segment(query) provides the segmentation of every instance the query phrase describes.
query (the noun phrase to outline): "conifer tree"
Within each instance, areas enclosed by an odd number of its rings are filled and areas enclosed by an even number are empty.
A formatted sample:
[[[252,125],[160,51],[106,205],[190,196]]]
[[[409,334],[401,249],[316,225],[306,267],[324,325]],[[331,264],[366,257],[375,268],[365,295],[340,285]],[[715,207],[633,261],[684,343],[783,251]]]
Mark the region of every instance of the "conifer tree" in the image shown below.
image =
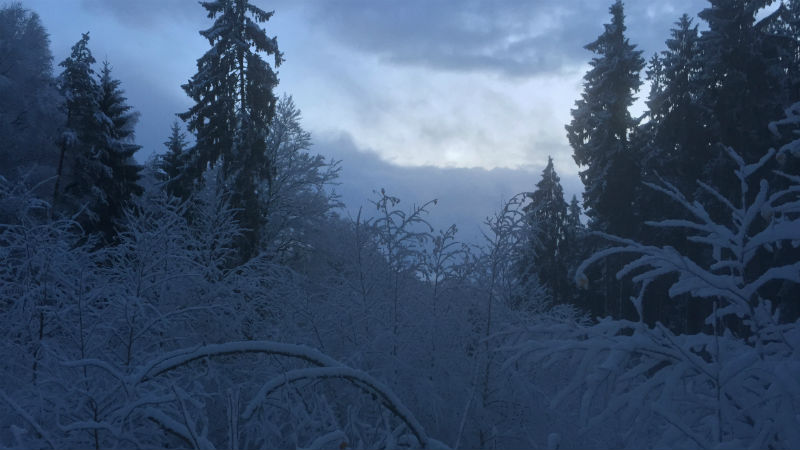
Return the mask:
[[[541,180],[537,183],[535,191],[526,195],[531,201],[524,209],[528,223],[535,234],[534,238],[529,240],[530,244],[534,246],[526,252],[528,261],[523,261],[522,270],[536,272],[540,282],[549,287],[555,301],[560,302],[565,300],[567,287],[566,264],[564,259],[565,241],[565,228],[567,212],[567,205],[564,200],[563,191],[559,177],[554,169],[552,157],[548,157],[548,163],[543,171]]]
[[[640,184],[640,157],[630,140],[638,122],[631,116],[628,109],[635,99],[634,94],[641,85],[639,74],[645,64],[640,52],[625,36],[623,4],[618,0],[610,7],[611,20],[597,39],[584,47],[597,55],[590,62],[591,68],[584,76],[584,91],[572,112],[573,120],[566,127],[568,140],[574,151],[573,158],[583,170],[579,173],[585,188],[583,204],[592,229],[629,237],[635,235],[641,222],[636,201]],[[594,313],[617,317],[632,316],[627,299],[631,285],[617,281],[612,274],[626,262],[619,259],[607,260],[600,276],[603,283],[602,289],[592,288],[598,295],[591,308]]]
[[[574,280],[576,270],[583,261],[591,255],[591,249],[586,228],[581,219],[582,209],[577,197],[573,195],[567,208],[564,223],[564,238],[561,252],[566,272],[567,280]],[[564,300],[574,304],[586,310],[590,310],[591,306],[586,290],[581,289],[587,287],[578,285],[570,281],[566,283],[564,294]]]
[[[598,55],[590,61],[591,68],[584,77],[584,92],[572,111],[573,121],[566,127],[568,139],[573,149],[575,162],[584,169],[579,173],[585,187],[584,204],[593,228],[629,236],[635,228],[633,208],[634,193],[639,183],[638,162],[629,142],[629,137],[636,124],[628,109],[635,99],[633,95],[640,87],[639,73],[645,65],[640,51],[630,44],[625,35],[623,4],[618,0],[610,7],[611,23],[605,25],[605,31],[596,40],[584,47]]]
[[[193,182],[187,168],[188,158],[186,136],[178,122],[174,121],[171,127],[170,135],[168,139],[164,144],[167,149],[166,153],[158,156],[157,167],[157,178],[164,183],[164,188],[168,194],[179,198],[186,199],[190,195]]]
[[[138,113],[132,111],[132,107],[126,103],[120,80],[112,78],[110,64],[105,60],[99,78],[99,94],[98,103],[100,126],[95,157],[110,171],[97,174],[95,184],[99,191],[93,210],[97,216],[96,228],[103,233],[108,243],[116,233],[114,229],[115,223],[122,215],[123,209],[133,195],[141,195],[142,189],[138,182],[142,168],[134,159],[134,155],[141,147],[133,142],[135,125],[138,120]]]
[[[708,112],[697,101],[699,94],[696,80],[700,72],[702,63],[699,54],[697,25],[693,25],[688,15],[683,14],[671,31],[671,38],[666,41],[667,49],[651,61],[648,78],[652,83],[650,94],[647,102],[650,121],[639,129],[646,137],[646,147],[642,150],[644,178],[652,182],[656,174],[673,184],[684,192],[693,192],[711,153],[710,134],[706,125],[709,121]],[[644,213],[650,218],[675,216],[669,212],[655,210],[654,214]],[[642,208],[656,203],[645,199]],[[645,195],[652,193],[646,189]]]
[[[567,209],[565,220],[565,227],[566,235],[577,234],[583,231],[585,227],[582,223],[580,218],[581,214],[581,208],[577,197],[573,195]]]
[[[276,99],[273,90],[279,81],[272,67],[260,56],[261,52],[274,57],[275,68],[283,61],[275,38],[269,38],[259,24],[269,20],[274,12],[266,12],[245,0],[218,0],[200,3],[208,12],[208,17],[216,20],[212,27],[199,33],[209,41],[212,48],[197,61],[198,71],[182,89],[196,102],[188,111],[179,115],[188,125],[188,129],[196,135],[196,143],[191,152],[191,177],[198,180],[206,168],[220,163],[226,187],[231,193],[231,205],[239,210],[237,220],[246,231],[238,245],[241,259],[247,259],[256,252],[263,215],[260,210],[258,198],[260,181],[271,173],[270,162],[266,160],[266,137],[275,111]]]
[[[770,121],[781,116],[784,108],[794,100],[786,97],[779,74],[785,69],[777,69],[778,61],[768,57],[775,40],[761,31],[768,22],[757,22],[755,15],[772,1],[766,0],[709,0],[711,5],[698,14],[707,23],[708,29],[703,31],[699,40],[699,47],[703,62],[699,80],[701,87],[700,103],[711,112],[711,120],[708,124],[713,134],[714,153],[703,177],[705,181],[719,187],[724,194],[733,194],[739,187],[726,176],[733,168],[724,147],[733,146],[747,162],[757,162],[770,146],[771,138],[767,126]],[[768,177],[769,167],[763,167],[764,175]]]
[[[66,121],[60,141],[60,151],[54,195],[54,206],[58,206],[61,194],[66,194],[72,202],[79,201],[89,193],[93,179],[91,175],[93,147],[99,127],[96,114],[98,110],[98,86],[92,66],[95,60],[88,46],[89,34],[87,31],[72,48],[70,56],[58,65],[65,68],[58,78],[58,88],[65,100],[64,106]]]
[[[112,78],[110,65],[106,62],[99,76],[91,66],[96,62],[88,46],[89,34],[85,33],[72,49],[71,55],[60,64],[65,69],[59,77],[59,88],[65,99],[66,122],[60,143],[61,149],[54,198],[57,203],[63,193],[61,209],[71,214],[80,210],[82,224],[87,232],[101,232],[106,243],[111,242],[116,234],[115,225],[131,196],[141,194],[142,188],[137,184],[142,168],[134,159],[134,154],[141,148],[133,142],[134,129],[138,116],[127,103],[120,86],[121,82]]]

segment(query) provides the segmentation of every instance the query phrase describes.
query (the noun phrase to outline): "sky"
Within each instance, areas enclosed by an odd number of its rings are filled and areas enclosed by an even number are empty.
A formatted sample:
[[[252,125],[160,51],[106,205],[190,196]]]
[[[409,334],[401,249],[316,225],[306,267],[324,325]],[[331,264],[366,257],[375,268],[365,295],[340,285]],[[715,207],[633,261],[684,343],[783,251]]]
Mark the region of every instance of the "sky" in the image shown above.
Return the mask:
[[[280,83],[276,93],[292,95],[314,140],[313,151],[341,161],[343,169],[337,188],[352,215],[382,188],[402,199],[405,207],[437,197],[439,201],[430,221],[438,228],[457,222],[465,240],[477,240],[481,221],[515,193],[533,190],[550,154],[568,198],[583,191],[563,126],[571,120],[570,111],[582,91],[582,78],[593,55],[582,47],[596,38],[608,21],[610,1],[590,0],[545,1],[537,0],[459,1],[429,0],[253,0],[254,4],[276,13],[264,26],[269,36],[276,36],[286,61],[278,68]],[[176,113],[186,111],[192,103],[180,87],[196,72],[196,61],[210,46],[197,32],[213,23],[195,0],[23,0],[23,5],[37,12],[50,35],[55,64],[65,59],[82,32],[90,31],[90,47],[98,62],[108,59],[132,106],[141,114],[136,133],[141,159],[161,151]],[[630,0],[625,3],[627,36],[648,57],[664,48],[671,26],[684,11],[693,17],[708,4],[705,0]],[[642,113],[647,87],[643,87],[633,113]]]

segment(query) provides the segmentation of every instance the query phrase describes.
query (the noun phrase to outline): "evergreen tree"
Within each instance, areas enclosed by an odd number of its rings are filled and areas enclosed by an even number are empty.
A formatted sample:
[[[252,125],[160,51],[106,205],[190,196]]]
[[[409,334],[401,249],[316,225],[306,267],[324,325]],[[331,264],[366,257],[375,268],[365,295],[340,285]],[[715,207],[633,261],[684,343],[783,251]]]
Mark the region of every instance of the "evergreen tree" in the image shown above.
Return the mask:
[[[640,224],[636,202],[640,183],[639,156],[631,142],[631,136],[637,124],[628,109],[635,99],[634,94],[641,85],[639,74],[645,64],[640,52],[625,38],[623,3],[618,0],[610,8],[611,22],[605,25],[605,30],[596,40],[584,47],[596,54],[590,63],[591,68],[584,77],[584,91],[572,112],[573,120],[566,127],[568,139],[574,151],[573,157],[578,165],[585,168],[579,173],[584,186],[584,208],[590,219],[589,226],[593,229],[628,237],[635,235]],[[602,287],[592,287],[598,298],[592,300],[591,310],[597,315],[633,318],[635,314],[628,300],[631,290],[630,283],[617,281],[612,275],[627,262],[623,258],[607,259],[599,277],[602,281]]]
[[[135,162],[133,156],[141,147],[133,143],[133,134],[138,115],[132,112],[120,87],[120,81],[112,78],[110,65],[106,63],[98,76],[91,66],[96,62],[88,46],[89,34],[85,33],[72,48],[71,55],[60,64],[65,69],[59,77],[59,87],[64,98],[67,119],[60,143],[61,149],[54,198],[68,214],[81,211],[81,222],[87,232],[101,232],[106,243],[111,242],[116,234],[115,225],[122,214],[123,208],[133,195],[139,195],[143,190],[137,183],[140,177],[141,166]]]
[[[565,300],[574,304],[587,311],[591,311],[592,305],[585,289],[586,285],[578,286],[574,282],[576,270],[584,260],[591,255],[591,246],[586,228],[581,219],[582,211],[578,198],[574,194],[568,206],[564,222],[564,238],[561,252],[566,270],[567,281],[565,292]]]
[[[712,112],[698,101],[702,93],[700,80],[703,63],[700,53],[698,32],[689,15],[683,14],[670,32],[671,36],[666,42],[667,49],[652,60],[648,72],[651,88],[647,103],[649,121],[639,127],[636,134],[643,158],[642,171],[644,180],[653,183],[669,182],[686,195],[691,195],[698,187],[697,181],[702,179],[703,173],[713,155]],[[685,331],[692,315],[702,320],[704,315],[693,310],[697,303],[689,303],[688,295],[673,299],[665,294],[668,283],[657,279],[656,286],[644,293],[643,319],[649,323],[659,322],[667,324],[677,331]],[[646,188],[640,191],[639,203],[642,217],[650,221],[685,216],[687,212],[678,205],[663,201],[659,192]],[[682,233],[674,229],[645,227],[638,239],[649,242],[665,242],[682,252],[694,254],[698,247],[690,247]]]
[[[246,231],[238,244],[241,258],[246,259],[256,252],[263,215],[259,209],[259,182],[271,174],[270,162],[266,160],[266,138],[275,109],[276,99],[272,91],[279,81],[271,66],[260,56],[259,51],[273,56],[275,67],[280,65],[282,57],[275,38],[269,38],[259,24],[269,20],[274,12],[266,12],[244,0],[218,0],[200,3],[215,21],[212,27],[199,33],[209,41],[212,48],[197,61],[197,72],[183,88],[196,104],[179,116],[188,123],[188,129],[196,135],[196,143],[192,150],[191,177],[198,180],[206,168],[220,162],[227,189],[231,192],[231,205],[239,210],[237,220]]]
[[[724,194],[732,194],[738,190],[738,186],[726,176],[733,168],[723,146],[733,146],[747,162],[755,162],[764,154],[771,144],[771,136],[767,128],[768,122],[781,116],[783,108],[791,104],[792,99],[786,98],[778,72],[784,69],[775,70],[777,61],[769,56],[775,41],[760,30],[767,23],[755,21],[757,12],[769,4],[771,0],[709,0],[710,6],[699,13],[700,17],[708,23],[708,29],[702,32],[699,43],[703,64],[699,79],[701,86],[700,103],[710,111],[713,121],[708,124],[712,132],[712,144],[722,144],[714,146],[714,154],[703,177],[706,182],[718,186]],[[768,176],[771,168],[763,167],[764,175]]]
[[[800,99],[800,0],[786,0],[781,2],[775,11],[761,20],[756,26],[763,36],[763,48],[765,55],[769,58],[772,75],[782,82],[783,96],[788,99]]]
[[[70,56],[59,64],[64,69],[58,78],[58,87],[65,100],[64,106],[66,117],[66,121],[59,144],[60,151],[54,195],[54,206],[59,206],[62,194],[66,194],[64,199],[68,209],[75,209],[89,194],[94,184],[94,174],[102,173],[105,169],[98,166],[94,153],[100,126],[97,115],[98,109],[99,88],[92,65],[96,62],[88,46],[89,36],[88,31],[72,48]]]
[[[190,195],[193,183],[190,175],[187,171],[187,167],[188,159],[186,135],[182,130],[178,122],[174,121],[171,127],[171,132],[169,138],[164,144],[167,149],[166,153],[158,156],[157,165],[158,171],[156,175],[157,179],[163,183],[164,188],[168,194],[179,198],[186,199]]]
[[[523,210],[526,216],[526,220],[535,234],[534,238],[529,240],[533,248],[524,253],[528,255],[522,263],[522,271],[536,272],[540,282],[550,288],[554,300],[558,303],[565,301],[568,281],[566,275],[566,261],[564,260],[567,207],[559,177],[554,168],[552,158],[548,156],[548,163],[543,171],[541,180],[537,183],[535,191],[526,195],[531,201]]]
[[[567,209],[567,212],[565,220],[565,229],[568,235],[578,233],[584,230],[585,228],[580,219],[581,213],[581,208],[577,197],[573,195]]]
[[[115,223],[122,215],[123,208],[133,195],[141,195],[143,188],[137,184],[142,168],[134,159],[134,154],[142,147],[133,143],[135,125],[138,120],[138,116],[127,103],[120,86],[121,81],[111,77],[111,65],[106,60],[99,77],[99,94],[98,103],[100,126],[95,156],[109,171],[98,174],[95,184],[99,194],[93,209],[97,216],[96,225],[97,230],[102,232],[108,243],[116,233],[114,229]]]
[[[700,72],[702,62],[698,55],[698,32],[689,15],[685,14],[675,23],[676,27],[671,30],[671,38],[666,41],[667,49],[661,53],[661,57],[651,60],[648,78],[652,83],[650,94],[647,102],[649,121],[638,130],[645,136],[646,145],[642,152],[644,178],[651,182],[656,173],[684,192],[692,192],[697,187],[696,182],[700,177],[711,153],[708,112],[697,101],[699,94],[696,80]],[[643,215],[651,219],[658,217],[675,217],[671,212],[664,211],[659,207]],[[657,204],[652,198],[652,191],[644,190],[646,198],[642,203],[643,208]]]
[[[586,167],[579,173],[585,187],[584,204],[593,228],[628,236],[635,230],[634,193],[639,183],[637,160],[629,143],[629,136],[636,124],[628,109],[635,99],[633,95],[640,87],[639,73],[644,66],[640,51],[630,44],[625,34],[623,6],[620,0],[610,7],[611,23],[605,25],[605,31],[593,42],[584,47],[597,54],[590,63],[592,67],[584,77],[584,91],[572,112],[573,119],[566,128],[569,141],[574,151],[574,159],[579,166]]]
[[[800,100],[800,0],[789,0],[781,3],[777,9],[770,15],[761,20],[759,28],[764,34],[767,45],[765,51],[771,58],[771,73],[782,82],[781,92],[772,94],[777,98],[781,98],[785,101],[783,105],[787,116],[796,116],[798,110],[797,105]],[[800,174],[800,158],[790,158],[780,157],[779,170],[793,174]],[[795,137],[796,133],[773,133],[773,137],[777,140],[773,142],[775,148],[780,148]],[[771,186],[788,186],[787,180],[781,177],[771,179]],[[782,115],[774,119],[782,119]]]

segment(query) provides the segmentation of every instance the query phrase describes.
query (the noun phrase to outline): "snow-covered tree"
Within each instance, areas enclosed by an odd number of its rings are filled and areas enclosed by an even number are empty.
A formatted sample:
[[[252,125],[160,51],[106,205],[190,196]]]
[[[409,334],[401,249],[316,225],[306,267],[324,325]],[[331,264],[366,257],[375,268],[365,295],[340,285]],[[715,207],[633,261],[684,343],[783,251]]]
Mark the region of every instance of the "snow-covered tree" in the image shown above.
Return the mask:
[[[90,232],[101,232],[106,242],[110,242],[116,234],[116,222],[121,216],[122,209],[131,196],[141,194],[141,188],[137,183],[141,168],[134,159],[133,154],[141,148],[133,142],[133,134],[138,115],[132,112],[120,87],[120,81],[112,78],[110,66],[107,62],[97,80],[92,66],[95,61],[88,46],[89,34],[85,33],[80,41],[74,45],[70,56],[61,63],[64,70],[59,77],[59,88],[66,101],[65,105],[67,120],[60,142],[61,148],[54,197],[54,206],[70,214],[79,213],[82,225]]]
[[[790,93],[783,89],[783,80],[793,64],[776,58],[774,46],[786,48],[787,42],[775,43],[775,37],[763,32],[763,28],[768,25],[773,15],[757,21],[758,12],[772,2],[768,0],[743,0],[731,1],[711,0],[709,6],[698,14],[707,24],[708,28],[702,32],[698,43],[702,61],[702,69],[698,77],[701,88],[698,103],[711,112],[710,119],[706,125],[712,132],[712,143],[715,151],[703,177],[705,181],[714,185],[727,195],[735,195],[738,188],[736,183],[725,185],[728,173],[735,168],[726,154],[725,146],[733,146],[740,150],[746,161],[759,160],[764,153],[765,144],[770,142],[771,136],[767,128],[768,122],[781,114],[782,110],[799,99],[800,92]],[[769,176],[769,168],[765,167],[765,174]]]
[[[649,121],[636,131],[644,134],[645,148],[641,149],[643,161],[643,175],[646,180],[660,176],[679,187],[683,191],[694,190],[696,180],[701,178],[702,171],[711,154],[710,130],[706,127],[709,120],[708,112],[697,100],[700,94],[697,79],[700,74],[702,59],[699,54],[699,40],[697,27],[685,13],[670,31],[672,37],[666,41],[667,49],[651,63],[648,78],[652,84],[647,103]],[[673,212],[653,207],[652,212],[644,213],[649,217],[655,217],[652,213],[673,216]],[[645,198],[642,202],[642,209],[658,203],[647,197],[650,192],[643,192]]]
[[[19,3],[12,3],[0,9],[0,102],[0,175],[10,179],[17,179],[24,175],[29,182],[37,183],[55,175],[58,153],[55,143],[58,133],[58,128],[63,120],[59,107],[61,99],[55,86],[52,73],[52,57],[49,47],[49,38],[36,13],[26,9]],[[40,197],[52,193],[52,185],[48,184],[49,192],[39,191]]]
[[[121,218],[123,209],[132,196],[142,194],[142,189],[138,182],[142,168],[134,159],[134,155],[141,147],[133,142],[134,128],[138,120],[138,113],[132,112],[132,107],[128,105],[120,87],[120,80],[111,78],[111,65],[105,61],[99,79],[98,117],[100,121],[100,136],[93,156],[110,170],[94,182],[101,195],[92,207],[93,211],[98,217],[94,224],[95,228],[104,234],[106,241],[110,241],[116,234],[116,221]]]
[[[158,180],[163,183],[164,188],[168,194],[185,200],[191,194],[194,180],[191,177],[191,173],[188,167],[188,143],[179,123],[176,121],[172,124],[169,138],[164,144],[167,150],[164,154],[158,156],[155,165],[158,171],[155,175]]]
[[[62,192],[74,202],[82,202],[92,188],[94,177],[108,170],[100,166],[94,157],[94,153],[99,127],[97,116],[98,108],[98,85],[92,65],[96,62],[88,46],[89,36],[87,31],[72,48],[70,56],[59,64],[64,69],[58,78],[58,87],[65,100],[66,124],[59,141],[60,149],[56,183],[54,191],[54,206],[58,206]]]
[[[573,157],[582,170],[579,174],[585,187],[583,206],[589,221],[589,228],[631,237],[638,231],[641,222],[636,203],[640,174],[640,155],[630,141],[638,121],[631,117],[629,109],[641,84],[639,73],[645,65],[640,52],[626,38],[622,1],[617,0],[610,8],[611,21],[600,36],[585,48],[597,54],[590,62],[591,68],[584,76],[584,89],[572,112],[572,122],[566,126],[568,140],[574,152]],[[631,314],[626,308],[627,285],[605,275],[596,295],[597,311],[619,317]],[[607,274],[613,273],[622,261],[612,258],[602,270]]]
[[[528,407],[527,398],[516,389],[523,386],[514,378],[519,372],[504,369],[497,349],[508,343],[495,336],[513,324],[518,326],[534,315],[546,311],[551,303],[550,295],[540,284],[537,275],[520,276],[518,263],[522,253],[534,245],[535,235],[526,219],[524,208],[526,194],[517,194],[502,205],[501,209],[485,220],[484,241],[473,263],[471,277],[474,283],[474,299],[469,306],[470,321],[476,341],[470,342],[469,355],[474,361],[473,375],[470,384],[471,389],[458,435],[479,448],[531,446],[530,441],[518,434],[529,424],[521,411]]]
[[[566,301],[588,311],[592,310],[587,293],[584,290],[576,289],[576,286],[570,280],[574,279],[575,271],[582,261],[591,254],[591,245],[587,230],[581,219],[582,211],[581,207],[576,195],[573,195],[567,208],[564,225],[563,259],[566,269],[568,283],[566,287]]]
[[[247,259],[257,253],[264,216],[259,200],[262,180],[269,180],[273,163],[267,159],[266,141],[277,100],[273,91],[279,80],[273,69],[261,56],[261,52],[274,57],[275,68],[280,65],[282,58],[275,38],[269,38],[259,24],[268,21],[273,13],[264,11],[247,0],[218,0],[201,3],[214,23],[211,28],[199,32],[212,46],[197,62],[197,73],[182,87],[195,103],[188,111],[179,115],[187,124],[189,130],[195,134],[196,142],[191,151],[191,178],[198,180],[209,165],[221,164],[223,176],[232,196],[232,205],[239,210],[238,219],[245,231],[239,243],[240,257]]]
[[[309,244],[309,234],[320,232],[319,228],[325,226],[324,219],[339,203],[331,188],[335,183],[340,171],[338,162],[326,160],[322,155],[309,153],[312,145],[310,133],[303,129],[301,122],[301,112],[295,105],[291,96],[284,95],[277,103],[276,113],[270,125],[270,131],[266,141],[266,159],[268,166],[263,169],[271,174],[260,184],[260,208],[264,215],[261,247],[271,254],[277,254],[284,258],[300,258]]]
[[[629,142],[629,137],[636,124],[628,109],[635,99],[633,95],[638,90],[641,82],[638,76],[644,65],[641,53],[626,37],[622,2],[618,0],[610,8],[612,19],[610,23],[605,25],[605,31],[593,42],[584,47],[597,55],[590,62],[591,68],[584,76],[584,89],[572,112],[572,122],[566,126],[568,140],[573,149],[575,162],[581,167],[580,177],[585,187],[584,198],[584,207],[594,229],[627,235],[633,232],[636,222],[634,215],[633,202],[638,184],[638,157],[634,154]]]
[[[535,192],[526,194],[530,202],[524,209],[526,219],[531,231],[535,236],[530,242],[531,248],[527,249],[520,263],[520,269],[524,278],[529,273],[535,272],[542,284],[550,289],[555,302],[565,302],[567,295],[567,270],[565,257],[566,249],[566,224],[567,208],[559,177],[554,168],[552,157],[548,157],[548,162],[542,173],[541,180],[537,183]]]
[[[404,284],[419,272],[424,261],[422,248],[431,238],[430,234],[433,230],[425,217],[428,213],[428,209],[437,203],[435,199],[420,205],[413,205],[408,212],[395,208],[401,200],[381,189],[378,199],[373,201],[377,211],[377,215],[372,223],[376,233],[377,243],[389,266],[391,279],[391,287],[389,293],[392,305],[391,320],[392,338],[391,357],[396,358],[401,350],[399,339],[400,329],[408,316],[408,310],[405,306]]]

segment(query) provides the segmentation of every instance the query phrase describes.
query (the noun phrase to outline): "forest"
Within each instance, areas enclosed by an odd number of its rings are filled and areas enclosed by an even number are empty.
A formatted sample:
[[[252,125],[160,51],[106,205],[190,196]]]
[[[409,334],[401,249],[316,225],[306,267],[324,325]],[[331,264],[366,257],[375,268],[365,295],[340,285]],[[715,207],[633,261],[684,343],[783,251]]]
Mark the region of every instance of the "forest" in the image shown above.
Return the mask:
[[[661,51],[648,58],[627,38],[624,5],[618,0],[609,6],[602,33],[585,46],[589,67],[565,130],[584,188],[582,199],[566,197],[551,158],[531,190],[511,197],[485,219],[481,244],[460,241],[458,226],[434,230],[429,221],[439,200],[409,205],[380,186],[356,217],[344,215],[335,188],[343,164],[316,154],[293,97],[276,93],[283,54],[267,27],[273,15],[247,0],[211,0],[185,6],[204,9],[209,19],[196,27],[209,46],[181,87],[193,106],[178,113],[162,149],[143,162],[134,132],[138,117],[109,61],[96,61],[89,32],[77,37],[69,55],[53,59],[49,36],[36,12],[17,2],[0,7],[0,432],[3,448],[800,448],[800,0],[710,0],[698,17],[677,16]],[[645,97],[647,110],[639,117],[630,113],[637,94]]]

